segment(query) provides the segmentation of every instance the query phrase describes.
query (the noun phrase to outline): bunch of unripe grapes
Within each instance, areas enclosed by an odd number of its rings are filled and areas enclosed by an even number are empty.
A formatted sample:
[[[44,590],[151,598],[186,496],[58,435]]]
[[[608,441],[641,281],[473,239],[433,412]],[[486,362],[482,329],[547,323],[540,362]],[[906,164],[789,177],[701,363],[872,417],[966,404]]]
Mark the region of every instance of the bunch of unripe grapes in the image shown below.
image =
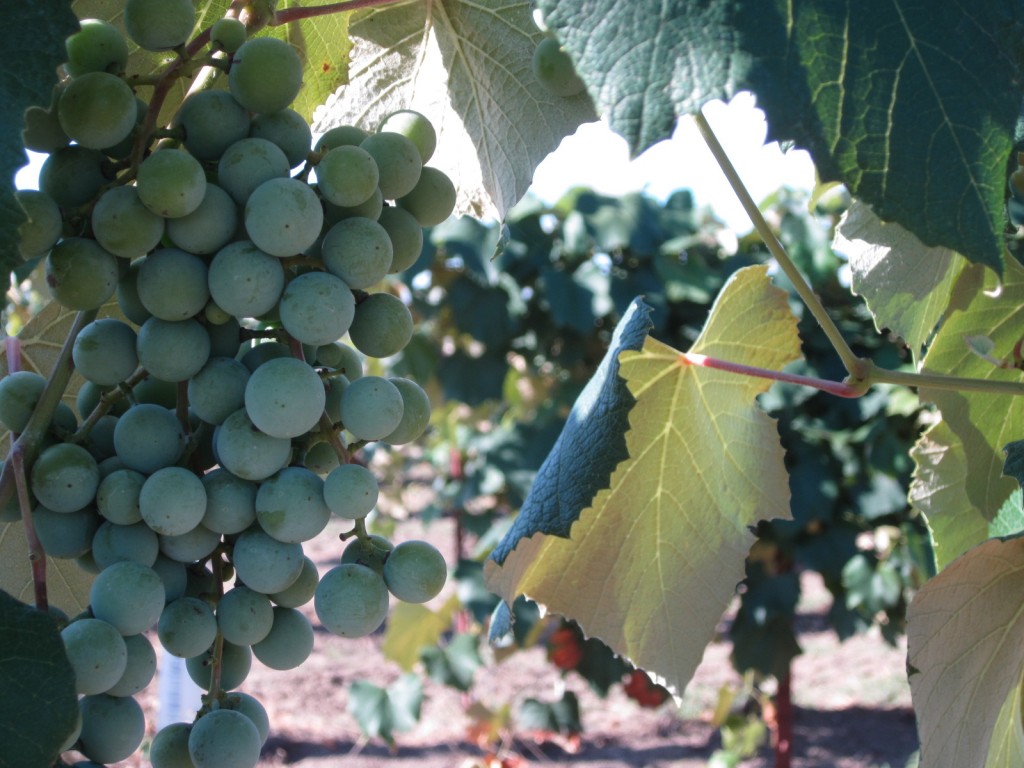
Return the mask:
[[[88,612],[68,622],[62,633],[80,697],[80,727],[67,743],[96,764],[122,760],[138,749],[144,734],[144,714],[133,696],[149,684],[157,665],[152,632],[167,653],[187,659],[188,674],[208,693],[194,723],[171,724],[157,733],[148,754],[154,768],[251,768],[269,732],[266,712],[257,700],[237,691],[255,658],[281,671],[301,665],[313,648],[313,627],[299,608],[312,600],[318,620],[331,632],[348,638],[369,635],[384,623],[391,599],[424,603],[438,594],[447,578],[444,558],[426,541],[391,542],[368,532],[365,519],[378,502],[379,482],[355,457],[366,442],[405,445],[422,435],[431,417],[428,396],[413,380],[364,373],[364,361],[400,353],[413,333],[413,317],[401,299],[380,287],[420,256],[425,228],[452,214],[456,190],[446,174],[428,165],[437,137],[426,117],[408,110],[392,114],[372,134],[353,125],[332,129],[313,146],[309,125],[289,106],[300,90],[303,65],[292,47],[278,38],[248,37],[241,22],[228,18],[214,24],[208,54],[228,86],[190,92],[170,124],[144,137],[148,109],[124,76],[129,44],[117,27],[90,19],[67,42],[66,76],[50,106],[31,109],[26,117],[26,146],[47,153],[38,190],[17,193],[28,217],[19,242],[25,258],[45,257],[45,278],[55,300],[71,310],[95,311],[115,297],[121,314],[93,319],[73,339],[73,366],[83,378],[74,410],[61,402],[28,477],[34,527],[45,551],[95,573]],[[196,16],[190,0],[127,0],[123,17],[130,41],[147,50],[179,50],[192,34]],[[15,435],[26,428],[47,381],[23,370],[0,379],[0,422]],[[302,546],[325,529],[332,516],[352,522],[338,565],[320,576]]]

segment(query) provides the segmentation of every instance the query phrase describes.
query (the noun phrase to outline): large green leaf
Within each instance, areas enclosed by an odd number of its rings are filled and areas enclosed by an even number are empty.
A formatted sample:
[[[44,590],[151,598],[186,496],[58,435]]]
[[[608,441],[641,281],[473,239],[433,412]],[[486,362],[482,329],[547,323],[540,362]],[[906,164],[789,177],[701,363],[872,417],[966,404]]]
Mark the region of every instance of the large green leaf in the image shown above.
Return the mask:
[[[1020,597],[1024,588],[1024,538],[1005,541],[995,539],[985,542],[951,564],[917,593],[908,610],[908,658],[911,691],[922,745],[921,768],[957,768],[985,764],[990,747],[1003,750],[1011,734],[997,731],[1010,695],[1019,696],[1024,659],[1024,617]]]
[[[1001,709],[994,728],[985,768],[1003,768],[1007,766],[1024,765],[1024,726],[1022,704],[1022,696],[1024,692],[1020,683],[1010,691]]]
[[[78,710],[73,673],[53,617],[15,600],[5,592],[0,591],[0,690],[4,691],[0,699],[0,768],[49,768],[74,730]]]
[[[486,564],[487,585],[508,602],[521,593],[578,622],[588,635],[599,637],[613,649],[681,691],[696,668],[722,614],[744,576],[744,559],[754,538],[748,527],[761,518],[789,518],[789,492],[777,426],[759,409],[755,398],[767,389],[770,382],[688,364],[676,350],[649,338],[642,351],[620,353],[620,371],[637,403],[629,411],[628,457],[615,468],[608,488],[599,492],[588,507],[564,506],[560,513],[573,522],[568,539],[540,533],[522,537],[500,566],[493,559]],[[749,267],[735,274],[723,290],[692,352],[777,370],[799,356],[799,342],[785,293],[769,283],[765,267]],[[517,521],[521,530],[542,530],[545,518]],[[577,461],[578,474],[587,470]],[[557,508],[559,497],[549,500]]]
[[[25,219],[25,215],[13,194],[15,172],[28,162],[22,143],[23,113],[29,106],[50,104],[52,90],[57,81],[57,68],[65,59],[64,39],[79,27],[67,0],[40,0],[36,2],[18,4],[17,9],[5,14],[5,43],[0,52],[0,165],[3,187],[0,193],[0,268],[7,274],[22,261],[17,245],[18,241],[17,229]]]
[[[791,140],[810,151],[822,180],[841,180],[855,196],[871,204],[882,219],[898,221],[928,245],[942,245],[998,270],[1002,266],[1005,174],[1019,109],[1019,51],[1024,8],[1012,0],[965,5],[957,0],[867,0],[855,3],[825,3],[808,0],[538,0],[547,22],[567,47],[600,112],[636,153],[671,135],[677,117],[694,112],[710,99],[727,97],[743,89],[754,91],[767,115],[770,139]]]
[[[354,44],[349,71],[350,84],[341,88],[317,114],[315,129],[321,131],[340,124],[354,124],[374,130],[384,116],[395,109],[414,108],[430,118],[439,132],[438,150],[430,163],[451,175],[459,192],[457,211],[499,218],[520,199],[530,185],[536,165],[581,123],[596,118],[587,95],[565,98],[550,95],[532,76],[532,53],[542,36],[533,21],[528,0],[448,0],[441,2],[406,3],[354,14],[349,29]]]

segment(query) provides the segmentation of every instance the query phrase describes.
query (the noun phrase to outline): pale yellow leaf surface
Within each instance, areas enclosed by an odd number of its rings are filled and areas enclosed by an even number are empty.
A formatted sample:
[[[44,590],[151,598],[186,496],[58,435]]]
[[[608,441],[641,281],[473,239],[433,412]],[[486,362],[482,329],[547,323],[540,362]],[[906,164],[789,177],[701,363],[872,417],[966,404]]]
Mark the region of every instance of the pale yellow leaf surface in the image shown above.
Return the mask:
[[[1024,539],[1002,540],[992,539],[969,551],[926,584],[914,598],[908,610],[908,662],[911,672],[909,679],[922,747],[921,768],[960,768],[985,765],[990,745],[1004,739],[996,730],[1010,693],[1018,692],[1024,665],[1024,608],[1020,599],[1024,591]]]
[[[1024,765],[1024,725],[1022,725],[1022,695],[1024,691],[1019,681],[1017,686],[1012,689],[1002,707],[996,722],[985,768],[1001,768]]]
[[[424,647],[437,644],[443,633],[450,629],[454,613],[460,606],[458,598],[454,596],[436,611],[422,604],[398,602],[393,605],[388,618],[387,627],[382,644],[382,651],[385,657],[396,663],[405,671],[411,671],[420,660],[420,652]]]
[[[509,601],[523,593],[552,611],[576,619],[588,635],[595,636],[681,693],[686,686],[744,574],[744,560],[754,537],[747,528],[759,519],[789,517],[789,491],[777,426],[755,403],[771,382],[687,364],[673,348],[649,338],[642,351],[621,354],[621,372],[637,402],[629,415],[628,458],[615,469],[608,489],[601,491],[573,525],[568,539],[538,534],[523,539],[500,566],[488,560],[485,571],[488,587]],[[799,356],[799,342],[785,294],[771,284],[763,267],[751,267],[736,273],[723,290],[692,352],[776,370]]]

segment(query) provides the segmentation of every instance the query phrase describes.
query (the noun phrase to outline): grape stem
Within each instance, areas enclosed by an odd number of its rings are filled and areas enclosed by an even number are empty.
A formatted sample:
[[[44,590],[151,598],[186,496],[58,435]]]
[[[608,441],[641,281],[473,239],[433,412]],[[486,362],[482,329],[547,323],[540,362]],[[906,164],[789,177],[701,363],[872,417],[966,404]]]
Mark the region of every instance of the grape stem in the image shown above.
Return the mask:
[[[680,360],[685,364],[725,371],[739,374],[810,387],[841,397],[856,398],[866,393],[868,387],[862,383],[839,382],[803,375],[793,374],[741,364],[699,354],[686,352],[680,354]]]

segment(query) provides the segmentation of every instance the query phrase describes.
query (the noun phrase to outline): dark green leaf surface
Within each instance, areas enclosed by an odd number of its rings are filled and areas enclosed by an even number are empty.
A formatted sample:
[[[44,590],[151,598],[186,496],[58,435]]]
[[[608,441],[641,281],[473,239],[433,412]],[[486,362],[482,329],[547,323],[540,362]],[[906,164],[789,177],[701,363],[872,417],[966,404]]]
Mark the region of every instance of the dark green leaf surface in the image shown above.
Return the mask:
[[[56,758],[62,745],[72,732],[78,712],[73,673],[53,618],[16,600],[0,590],[0,737],[0,768],[48,768]]]

